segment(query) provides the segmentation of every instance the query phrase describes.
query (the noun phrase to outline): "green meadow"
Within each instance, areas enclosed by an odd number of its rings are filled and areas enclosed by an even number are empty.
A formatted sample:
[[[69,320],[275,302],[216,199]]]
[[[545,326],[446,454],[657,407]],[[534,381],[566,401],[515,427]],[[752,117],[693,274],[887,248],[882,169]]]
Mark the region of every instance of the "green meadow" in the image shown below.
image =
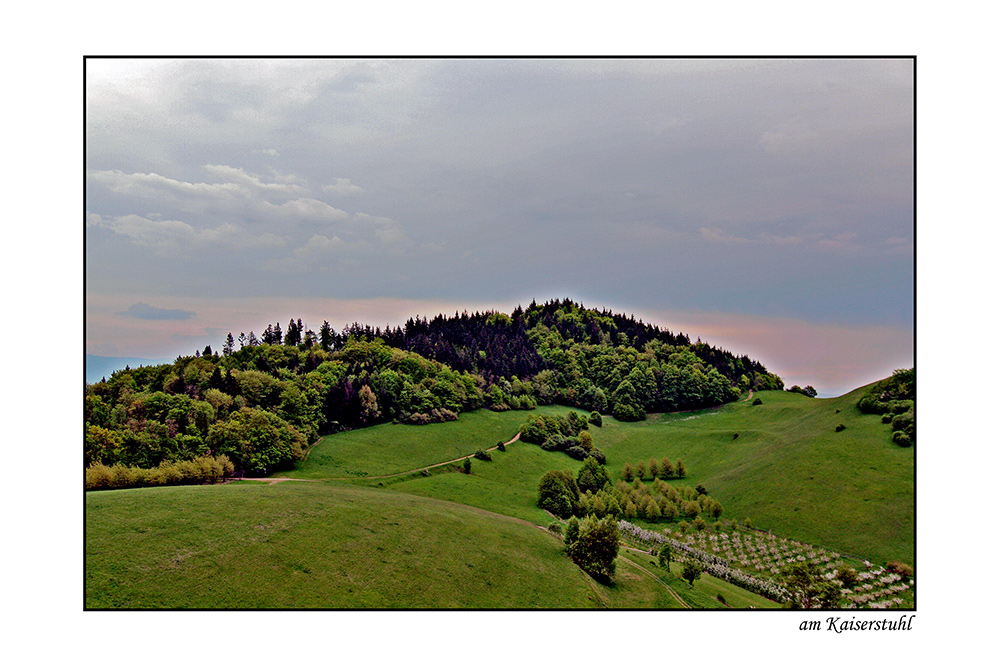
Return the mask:
[[[86,607],[91,608],[673,608],[766,608],[777,604],[705,574],[692,586],[680,579],[678,566],[667,572],[648,555],[622,549],[613,586],[604,586],[589,578],[562,553],[560,539],[545,529],[554,519],[536,506],[538,481],[548,469],[578,470],[582,463],[520,440],[491,453],[492,461],[472,460],[471,475],[447,465],[425,475],[407,472],[462,457],[511,439],[530,413],[479,410],[447,423],[422,426],[384,425],[324,437],[294,471],[275,474],[299,480],[269,484],[242,482],[213,486],[175,487],[89,492],[86,498]],[[725,507],[723,518],[750,519],[756,528],[877,562],[893,559],[914,562],[914,450],[896,447],[878,416],[862,415],[855,406],[860,390],[836,399],[814,399],[786,392],[760,392],[761,406],[744,400],[709,411],[652,416],[645,422],[623,423],[606,416],[603,427],[589,428],[613,478],[619,478],[624,465],[668,457],[683,460],[689,476],[671,483],[705,487]],[[569,407],[545,406],[537,411],[564,416]]]
[[[385,424],[325,436],[312,448],[306,460],[284,476],[305,479],[333,479],[393,475],[472,455],[479,449],[486,450],[514,437],[530,413],[526,411],[493,412],[488,410],[479,410],[469,413],[461,413],[457,421],[427,425]],[[535,409],[540,413],[564,415],[569,409],[556,406],[543,406]]]
[[[741,520],[748,517],[756,528],[876,561],[901,560],[912,564],[915,552],[914,449],[901,448],[891,442],[888,426],[876,415],[864,415],[855,407],[863,388],[841,397],[820,400],[782,391],[756,393],[763,405],[742,401],[715,409],[686,414],[662,415],[643,422],[624,424],[605,418],[603,429],[592,429],[596,445],[606,453],[609,472],[619,476],[625,464],[665,457],[683,460],[689,476],[682,483],[692,486],[701,484],[725,506],[724,517]],[[839,423],[846,429],[837,432]]]
[[[304,482],[270,485],[237,484],[96,492],[87,495],[87,532],[86,604],[87,608],[552,608],[601,606],[587,577],[561,553],[558,538],[528,523],[451,503],[380,490]]]

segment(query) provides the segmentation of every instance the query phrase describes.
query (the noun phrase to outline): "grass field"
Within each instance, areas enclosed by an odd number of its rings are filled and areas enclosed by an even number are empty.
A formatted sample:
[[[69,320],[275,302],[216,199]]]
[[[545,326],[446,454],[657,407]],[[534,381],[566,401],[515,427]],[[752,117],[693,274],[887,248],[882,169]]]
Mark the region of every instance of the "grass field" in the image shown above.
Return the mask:
[[[766,609],[781,608],[781,604],[704,573],[692,585],[681,578],[682,566],[676,562],[671,563],[669,569],[659,566],[654,558],[650,555],[623,548],[620,553],[618,564],[619,570],[629,571],[628,562],[643,568],[669,587],[691,608],[703,608]]]
[[[86,494],[86,607],[92,608],[586,608],[616,603],[614,596],[598,595],[592,582],[561,553],[558,537],[518,520],[450,503],[380,490],[305,482],[286,482],[271,486],[237,484],[96,492]]]
[[[506,442],[517,434],[522,423],[534,412],[518,411],[497,412],[479,410],[471,413],[462,413],[457,421],[421,426],[398,424],[386,424],[325,436],[311,451],[305,463],[283,476],[299,478],[356,478],[395,474],[474,454],[478,450],[494,447],[499,441]],[[564,415],[571,409],[557,406],[544,406],[536,409],[538,413]]]
[[[595,443],[607,455],[609,472],[618,476],[626,462],[634,463],[664,456],[683,460],[689,474],[683,484],[703,484],[726,508],[724,516],[741,520],[748,516],[758,528],[877,561],[896,559],[912,563],[915,555],[914,449],[902,449],[891,442],[888,428],[877,415],[862,415],[855,404],[863,388],[839,398],[815,399],[788,392],[761,392],[762,406],[744,400],[718,409],[652,418],[645,422],[623,424],[607,417],[602,429],[592,429]],[[846,429],[837,433],[834,428],[842,422]]]
[[[683,608],[681,601],[694,608],[762,608],[778,605],[705,574],[692,586],[654,564],[649,556],[623,550],[613,586],[601,586],[585,575],[562,553],[559,539],[541,529],[553,519],[536,506],[538,480],[549,469],[577,470],[582,463],[522,441],[492,453],[492,462],[472,460],[472,475],[438,469],[439,474],[363,479],[368,476],[391,475],[465,456],[510,439],[531,413],[481,411],[461,415],[459,421],[425,426],[385,425],[324,437],[294,472],[278,474],[303,480],[270,485],[255,483],[92,492],[86,495],[86,603],[87,608]],[[880,562],[892,559],[914,562],[914,451],[894,446],[878,416],[863,415],[853,406],[861,389],[838,399],[813,399],[785,392],[762,392],[763,406],[745,400],[713,410],[653,417],[640,423],[620,423],[606,416],[602,428],[591,427],[595,444],[607,454],[609,472],[617,477],[625,464],[667,457],[684,460],[689,475],[680,484],[702,484],[726,507],[724,518],[750,518],[756,526],[788,537]],[[546,405],[537,411],[562,416],[570,408]]]

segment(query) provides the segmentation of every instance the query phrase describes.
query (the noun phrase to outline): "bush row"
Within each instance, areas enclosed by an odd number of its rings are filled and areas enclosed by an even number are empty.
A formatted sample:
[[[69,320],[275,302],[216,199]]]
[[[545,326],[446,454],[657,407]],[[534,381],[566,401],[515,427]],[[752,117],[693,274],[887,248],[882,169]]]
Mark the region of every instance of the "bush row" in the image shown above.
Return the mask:
[[[666,456],[659,461],[651,458],[648,463],[640,462],[634,465],[626,462],[623,468],[623,476],[626,482],[631,482],[635,479],[643,480],[647,478],[658,479],[684,478],[686,474],[686,469],[682,461],[678,459],[675,466]]]
[[[433,423],[439,423],[449,421],[454,421],[458,419],[458,413],[446,408],[436,408],[427,413],[413,413],[402,417],[400,421],[407,424],[422,425]]]
[[[85,487],[86,491],[142,487],[201,484],[220,482],[234,473],[234,466],[227,456],[221,455],[216,457],[204,456],[185,461],[164,462],[153,468],[142,468],[120,464],[108,466],[98,462],[88,467],[85,474]]]

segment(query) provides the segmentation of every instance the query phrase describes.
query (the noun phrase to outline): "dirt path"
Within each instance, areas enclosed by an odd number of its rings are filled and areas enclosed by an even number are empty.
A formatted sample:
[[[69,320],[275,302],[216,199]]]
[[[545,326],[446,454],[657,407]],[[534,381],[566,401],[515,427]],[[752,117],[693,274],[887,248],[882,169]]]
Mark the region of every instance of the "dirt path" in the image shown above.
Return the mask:
[[[284,481],[338,481],[361,480],[373,480],[384,479],[412,474],[425,470],[453,464],[464,460],[473,458],[474,454],[457,458],[452,460],[421,467],[406,471],[384,475],[374,476],[355,477],[321,478],[300,479],[292,478],[241,478],[248,481],[260,481],[272,484]],[[521,435],[519,431],[514,437],[504,443],[505,447],[519,440]],[[499,445],[483,450],[487,452],[497,450]]]
[[[691,608],[675,591],[654,573],[640,565],[626,558],[622,558],[623,562],[633,566],[641,571],[645,573],[666,588],[669,593],[685,608]],[[627,550],[643,554],[649,556],[648,552],[628,546],[625,546]]]
[[[475,455],[469,455],[428,466],[423,466],[412,470],[385,475],[361,477],[341,478],[331,478],[340,480],[347,479],[382,479],[406,475],[416,473],[421,471],[452,464],[467,459],[471,459]],[[511,439],[503,444],[505,447],[510,444],[519,440],[521,434],[519,432]],[[497,450],[499,445],[483,450],[487,452]]]
[[[279,482],[288,481],[312,481],[314,480],[309,480],[290,478],[260,478],[245,477],[241,478],[230,480],[232,481],[252,481],[267,482],[270,484],[274,484]]]
[[[749,401],[753,398],[753,389],[751,389],[750,388],[748,397],[745,400],[744,398],[744,402]]]

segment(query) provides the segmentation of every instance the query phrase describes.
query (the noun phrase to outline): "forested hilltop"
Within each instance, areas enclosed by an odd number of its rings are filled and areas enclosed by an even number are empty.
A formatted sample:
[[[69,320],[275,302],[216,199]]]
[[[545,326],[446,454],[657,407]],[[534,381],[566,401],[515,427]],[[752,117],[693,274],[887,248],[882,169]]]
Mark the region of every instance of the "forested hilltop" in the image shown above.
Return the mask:
[[[463,411],[485,408],[493,410],[531,409],[540,404],[558,403],[607,414],[626,421],[645,419],[647,413],[694,409],[733,401],[746,389],[783,389],[783,382],[760,363],[621,314],[588,309],[568,299],[516,308],[510,315],[493,312],[409,319],[403,327],[381,329],[355,323],[338,333],[325,321],[317,333],[298,320],[267,326],[259,337],[253,332],[227,336],[220,354],[209,347],[168,364],[119,371],[85,389],[85,463],[153,468],[167,462],[190,460],[207,455],[227,456],[238,470],[269,471],[293,464],[320,434],[392,421],[416,424],[453,420]]]

